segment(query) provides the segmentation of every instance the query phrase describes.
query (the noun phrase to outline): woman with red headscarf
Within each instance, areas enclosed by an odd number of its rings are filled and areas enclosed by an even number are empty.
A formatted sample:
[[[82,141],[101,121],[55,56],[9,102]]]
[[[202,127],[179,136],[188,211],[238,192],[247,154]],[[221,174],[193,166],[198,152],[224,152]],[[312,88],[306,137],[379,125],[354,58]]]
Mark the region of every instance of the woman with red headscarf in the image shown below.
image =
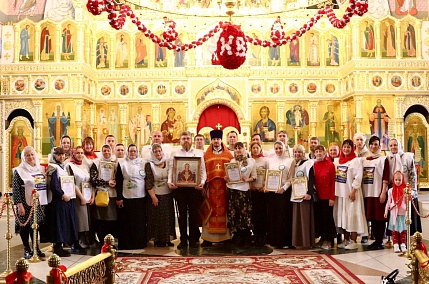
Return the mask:
[[[405,223],[406,213],[406,195],[404,195],[406,186],[404,180],[404,174],[400,171],[396,171],[393,175],[393,186],[388,191],[388,200],[385,207],[385,212],[384,217],[387,218],[387,214],[390,209],[390,218],[388,228],[392,233],[394,248],[394,253],[404,252],[407,250],[406,243],[406,236],[407,228]]]
[[[345,241],[339,245],[337,245],[338,248],[353,249],[357,249],[358,247],[356,240],[358,234],[367,234],[368,230],[364,207],[363,196],[361,186],[363,171],[361,159],[356,157],[356,155],[353,150],[354,146],[353,141],[348,139],[343,142],[340,157],[335,159],[334,163],[336,167],[335,195],[336,197],[334,207],[334,221],[336,226],[343,230]]]

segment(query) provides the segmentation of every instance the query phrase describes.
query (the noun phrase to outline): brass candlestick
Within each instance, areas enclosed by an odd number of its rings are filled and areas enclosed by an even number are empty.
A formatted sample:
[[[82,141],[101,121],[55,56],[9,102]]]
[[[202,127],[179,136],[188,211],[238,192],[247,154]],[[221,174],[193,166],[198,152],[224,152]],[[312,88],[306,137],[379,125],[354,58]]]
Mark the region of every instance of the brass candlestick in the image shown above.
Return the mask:
[[[32,226],[33,232],[33,255],[29,260],[29,262],[35,263],[41,261],[38,256],[37,251],[37,231],[38,227],[37,220],[37,212],[39,193],[38,195],[37,190],[34,190],[33,197],[33,222]]]
[[[406,207],[407,215],[406,222],[405,222],[407,226],[407,252],[405,253],[405,257],[409,258],[410,260],[412,256],[411,249],[410,228],[411,222],[411,192],[410,183],[406,183],[406,199],[407,197]]]
[[[7,226],[7,231],[5,235],[5,238],[7,242],[6,259],[6,270],[2,273],[0,275],[0,279],[4,279],[7,275],[11,273],[12,271],[10,267],[10,258],[11,240],[13,236],[10,229],[10,209],[12,202],[11,193],[5,193],[4,205],[5,204],[6,204],[6,208]]]

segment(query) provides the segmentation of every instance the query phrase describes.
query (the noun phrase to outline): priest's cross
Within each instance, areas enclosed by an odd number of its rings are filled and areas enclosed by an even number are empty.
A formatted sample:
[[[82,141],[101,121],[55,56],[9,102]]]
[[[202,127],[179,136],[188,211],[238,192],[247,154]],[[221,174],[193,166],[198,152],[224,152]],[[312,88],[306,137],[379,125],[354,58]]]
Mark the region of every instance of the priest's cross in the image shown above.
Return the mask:
[[[222,126],[218,121],[218,123],[215,127],[219,130],[223,127]]]
[[[216,171],[219,171],[221,166],[218,162],[216,166]]]

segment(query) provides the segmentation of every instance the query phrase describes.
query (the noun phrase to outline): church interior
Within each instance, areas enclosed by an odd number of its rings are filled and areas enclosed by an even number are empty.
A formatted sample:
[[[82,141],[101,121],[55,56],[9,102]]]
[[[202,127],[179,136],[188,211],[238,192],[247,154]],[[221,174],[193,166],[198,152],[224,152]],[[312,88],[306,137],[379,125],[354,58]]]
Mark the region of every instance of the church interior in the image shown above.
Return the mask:
[[[185,130],[208,137],[210,130],[221,129],[226,133],[232,130],[239,132],[239,141],[249,144],[253,133],[264,132],[263,148],[272,149],[276,131],[286,130],[289,135],[288,145],[302,144],[308,150],[309,138],[315,136],[326,146],[333,142],[341,142],[358,132],[381,137],[384,152],[388,150],[388,138],[394,137],[401,141],[406,151],[414,152],[419,171],[420,189],[429,188],[428,154],[429,66],[429,2],[424,0],[402,0],[368,1],[368,10],[363,16],[353,15],[343,28],[334,27],[330,17],[324,14],[320,18],[316,16],[323,7],[331,6],[337,18],[344,19],[350,5],[348,1],[314,0],[246,0],[242,1],[180,0],[111,0],[113,13],[121,14],[121,6],[128,5],[136,18],[127,17],[123,25],[105,12],[95,16],[87,8],[102,1],[70,0],[9,0],[0,2],[0,115],[0,163],[0,185],[2,192],[9,191],[13,167],[19,165],[22,148],[31,144],[45,163],[49,153],[63,135],[69,135],[74,145],[80,145],[85,137],[90,136],[95,140],[95,149],[99,150],[109,134],[125,145],[134,143],[141,147],[150,143],[152,130],[163,130],[164,142],[177,146],[181,132]],[[220,64],[219,53],[221,28],[230,22],[245,35],[243,64],[229,69]],[[365,283],[377,283],[371,275],[379,276],[400,264],[402,277],[406,276],[405,260],[400,260],[398,265],[390,266],[383,262],[378,272],[366,265],[351,268],[355,273],[367,276]],[[357,254],[371,263],[380,262],[377,257],[360,250]],[[172,50],[158,43],[163,39],[180,48]],[[259,126],[259,121],[271,121],[272,125],[268,131]],[[273,46],[260,44],[267,41],[281,43]]]

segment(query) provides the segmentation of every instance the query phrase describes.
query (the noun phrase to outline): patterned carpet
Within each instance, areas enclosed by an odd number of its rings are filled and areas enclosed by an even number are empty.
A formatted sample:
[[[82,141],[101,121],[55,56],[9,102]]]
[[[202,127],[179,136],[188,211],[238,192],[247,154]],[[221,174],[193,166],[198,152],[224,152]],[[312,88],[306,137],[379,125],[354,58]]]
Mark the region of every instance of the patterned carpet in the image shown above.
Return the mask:
[[[120,257],[116,260],[122,262],[124,268],[117,272],[116,283],[127,284],[153,283],[174,284],[186,283],[205,284],[211,283],[226,284],[269,284],[292,283],[324,283],[328,284],[345,283],[364,283],[329,255],[274,255],[272,256],[221,257]]]

